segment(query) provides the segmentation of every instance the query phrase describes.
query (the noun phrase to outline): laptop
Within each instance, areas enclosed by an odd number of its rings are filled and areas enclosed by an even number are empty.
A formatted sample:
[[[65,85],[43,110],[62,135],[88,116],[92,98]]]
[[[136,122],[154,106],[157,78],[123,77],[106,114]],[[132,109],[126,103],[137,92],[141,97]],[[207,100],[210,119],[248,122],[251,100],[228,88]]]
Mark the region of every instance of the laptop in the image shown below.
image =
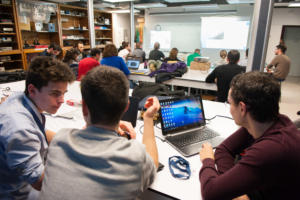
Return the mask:
[[[126,121],[131,122],[132,126],[135,127],[136,125],[138,111],[139,99],[133,97],[129,97],[130,102],[128,110],[125,112],[121,119],[122,120]]]
[[[139,69],[140,61],[138,60],[127,60],[127,63],[126,64],[129,70],[138,70]]]
[[[214,148],[220,144],[224,139],[215,131],[206,127],[206,123],[202,101],[201,96],[193,97],[174,98],[170,99],[160,100],[161,109],[160,110],[160,116],[162,133],[167,142],[183,155],[187,157],[193,155],[198,154],[203,143],[207,142],[211,143]]]
[[[133,60],[129,59],[126,64],[128,68],[132,74],[145,74],[149,72],[149,70],[147,69],[139,69],[140,63],[140,61],[138,60]]]

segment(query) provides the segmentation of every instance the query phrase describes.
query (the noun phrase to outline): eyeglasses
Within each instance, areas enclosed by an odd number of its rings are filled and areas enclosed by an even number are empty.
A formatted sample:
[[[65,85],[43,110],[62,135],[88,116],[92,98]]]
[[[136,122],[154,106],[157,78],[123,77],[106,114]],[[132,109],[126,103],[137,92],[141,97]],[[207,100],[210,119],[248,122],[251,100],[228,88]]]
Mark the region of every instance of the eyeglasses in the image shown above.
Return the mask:
[[[190,178],[191,172],[189,162],[180,156],[171,156],[173,157],[169,157],[169,169],[173,177],[181,179],[186,180]],[[176,170],[176,172],[173,171]]]

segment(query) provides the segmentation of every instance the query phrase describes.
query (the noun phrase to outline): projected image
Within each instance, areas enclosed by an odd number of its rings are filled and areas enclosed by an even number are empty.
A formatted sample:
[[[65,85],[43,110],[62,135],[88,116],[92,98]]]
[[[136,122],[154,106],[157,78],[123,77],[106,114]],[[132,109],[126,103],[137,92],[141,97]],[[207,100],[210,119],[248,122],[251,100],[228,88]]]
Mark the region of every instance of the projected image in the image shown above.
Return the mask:
[[[201,26],[201,39],[202,47],[205,48],[229,49],[246,49],[249,29],[250,21],[241,21],[234,17],[202,17]]]
[[[170,49],[171,47],[171,32],[169,31],[150,31],[150,48],[154,48],[153,47],[156,41],[160,43],[160,48],[163,49]]]
[[[200,106],[200,105],[199,101],[190,99],[184,99],[186,100],[174,101],[169,101],[162,103],[161,108],[162,119],[163,124],[162,124],[165,131],[169,131],[173,130],[190,125],[197,124],[203,122],[203,112]]]

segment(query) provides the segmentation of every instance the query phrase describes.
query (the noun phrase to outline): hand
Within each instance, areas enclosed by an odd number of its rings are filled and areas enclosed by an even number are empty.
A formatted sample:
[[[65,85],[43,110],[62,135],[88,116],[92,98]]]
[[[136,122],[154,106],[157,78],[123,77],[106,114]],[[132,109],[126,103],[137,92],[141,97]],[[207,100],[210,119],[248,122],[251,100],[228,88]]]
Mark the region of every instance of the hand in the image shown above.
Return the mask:
[[[203,146],[202,147],[199,153],[200,154],[200,158],[202,162],[207,158],[210,158],[214,160],[214,154],[213,149],[210,143],[205,143],[201,145]]]
[[[247,195],[244,195],[240,196],[236,198],[232,199],[233,200],[250,200],[250,199]]]
[[[4,102],[7,98],[7,96],[5,97],[1,97],[0,104]]]
[[[133,139],[137,138],[136,137],[136,133],[131,123],[130,122],[122,121],[122,119],[119,123],[118,132],[121,136],[125,134],[125,132],[128,132],[130,134],[130,138]]]
[[[149,97],[146,102],[144,107],[147,108],[147,109],[143,116],[145,118],[149,118],[153,119],[153,118],[160,108],[160,105],[158,100],[157,97]]]

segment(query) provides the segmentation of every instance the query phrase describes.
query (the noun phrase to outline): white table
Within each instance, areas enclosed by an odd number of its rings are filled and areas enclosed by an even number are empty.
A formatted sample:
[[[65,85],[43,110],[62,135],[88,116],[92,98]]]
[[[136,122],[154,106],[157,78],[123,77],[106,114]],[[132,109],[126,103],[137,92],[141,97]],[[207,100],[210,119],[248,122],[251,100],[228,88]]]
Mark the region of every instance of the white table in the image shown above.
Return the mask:
[[[165,166],[163,170],[158,173],[153,183],[150,187],[151,189],[175,198],[186,200],[202,200],[199,178],[199,172],[202,165],[200,161],[199,155],[186,158],[189,161],[191,169],[191,177],[187,180],[180,180],[173,177],[169,171],[168,158],[175,155],[183,156],[167,143],[160,140],[161,139],[156,138],[159,155],[159,161]],[[85,124],[80,111],[82,107],[70,106],[65,103],[63,103],[57,114],[62,114],[68,112],[75,112],[79,113],[72,119],[67,119],[46,115],[46,128],[56,132],[62,128],[82,128]],[[207,123],[209,127],[219,132],[223,137],[227,137],[239,127],[235,125],[233,120],[221,117],[217,117]],[[231,117],[229,110],[229,106],[223,103],[208,101],[203,101],[203,105],[205,109],[205,114],[208,119],[213,117],[216,115],[221,115]],[[72,99],[79,101],[81,100],[80,88],[79,87],[79,82],[76,81],[68,87],[68,91],[65,96],[65,100]],[[24,91],[25,85],[25,81],[16,82],[5,84],[0,84],[0,89],[9,86],[12,91]],[[137,140],[142,141],[142,134],[138,131],[143,124],[143,121],[139,120],[135,129],[137,133]],[[160,138],[163,137],[160,129],[155,126],[155,135]]]
[[[194,70],[188,69],[188,71],[181,77],[176,77],[172,79],[163,82],[163,84],[178,86],[188,87],[190,92],[190,88],[196,88],[200,89],[217,91],[217,87],[215,83],[206,83],[205,80],[208,75],[211,71],[212,70],[206,71]],[[131,80],[149,82],[155,82],[155,78],[153,76],[152,78],[147,75],[141,74],[130,74],[128,78]]]

